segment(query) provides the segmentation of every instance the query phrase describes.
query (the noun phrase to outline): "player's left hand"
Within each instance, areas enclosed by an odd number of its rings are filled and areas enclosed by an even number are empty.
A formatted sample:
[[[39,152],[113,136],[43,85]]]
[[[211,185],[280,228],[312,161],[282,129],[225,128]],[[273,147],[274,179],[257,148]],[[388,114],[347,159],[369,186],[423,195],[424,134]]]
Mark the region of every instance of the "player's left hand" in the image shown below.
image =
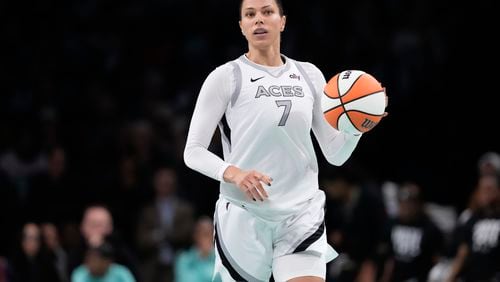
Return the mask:
[[[260,172],[253,170],[242,170],[237,167],[233,166],[229,166],[224,173],[224,179],[228,182],[235,184],[238,189],[245,194],[245,195],[249,200],[258,201],[256,200],[263,201],[268,197],[268,195],[262,184],[267,184],[265,185],[271,186],[272,178]]]

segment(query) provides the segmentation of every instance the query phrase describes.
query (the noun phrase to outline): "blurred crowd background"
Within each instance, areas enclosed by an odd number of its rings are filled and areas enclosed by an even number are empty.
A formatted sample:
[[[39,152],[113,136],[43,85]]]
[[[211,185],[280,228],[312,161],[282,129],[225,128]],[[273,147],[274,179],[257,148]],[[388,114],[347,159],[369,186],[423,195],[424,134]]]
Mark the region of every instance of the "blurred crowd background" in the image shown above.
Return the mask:
[[[213,258],[209,226],[218,192],[218,183],[186,168],[181,157],[190,119],[201,83],[212,69],[246,52],[246,43],[238,27],[238,1],[105,0],[43,1],[20,1],[0,2],[2,42],[0,70],[0,281],[89,281],[84,277],[108,275],[131,281],[205,281]],[[327,191],[329,240],[343,255],[329,266],[329,281],[370,281],[368,277],[382,279],[392,260],[395,276],[399,258],[407,264],[416,257],[415,248],[408,243],[421,237],[403,228],[401,248],[409,257],[398,256],[391,230],[401,217],[428,214],[429,220],[418,221],[432,243],[426,245],[425,258],[418,258],[417,277],[428,277],[432,268],[442,262],[434,277],[448,273],[464,238],[468,213],[497,204],[498,181],[483,180],[484,175],[497,175],[500,168],[497,105],[491,101],[497,93],[494,74],[488,67],[494,60],[497,47],[488,34],[495,34],[495,1],[478,0],[473,3],[450,1],[390,1],[284,1],[287,24],[282,40],[282,52],[291,58],[316,64],[328,79],[344,69],[360,69],[372,74],[387,88],[389,117],[363,138],[349,161],[342,168],[330,167],[319,152],[321,188]],[[217,133],[210,149],[220,155],[221,149]],[[474,196],[485,185],[496,189],[483,188],[487,196]]]

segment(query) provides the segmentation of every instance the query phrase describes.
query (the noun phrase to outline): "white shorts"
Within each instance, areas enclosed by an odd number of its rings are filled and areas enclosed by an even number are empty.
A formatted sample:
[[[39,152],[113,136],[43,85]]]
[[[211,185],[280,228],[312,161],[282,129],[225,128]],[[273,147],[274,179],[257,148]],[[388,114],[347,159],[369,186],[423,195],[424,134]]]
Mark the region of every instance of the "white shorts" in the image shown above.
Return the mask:
[[[243,207],[231,203],[222,196],[217,201],[214,218],[215,226],[216,261],[214,272],[214,278],[224,281],[269,281],[272,274],[276,282],[286,281],[295,277],[308,276],[326,277],[326,263],[336,257],[337,253],[327,244],[324,220],[325,195],[323,191],[318,190],[314,197],[306,202],[300,213],[292,215],[281,222],[270,222],[256,216],[249,212]]]

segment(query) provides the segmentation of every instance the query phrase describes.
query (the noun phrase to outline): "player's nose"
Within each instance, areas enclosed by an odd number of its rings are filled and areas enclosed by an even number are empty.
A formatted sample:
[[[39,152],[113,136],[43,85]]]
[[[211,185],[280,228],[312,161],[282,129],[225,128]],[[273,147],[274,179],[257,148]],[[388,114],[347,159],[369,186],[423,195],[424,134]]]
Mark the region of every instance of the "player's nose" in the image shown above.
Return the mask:
[[[261,14],[259,12],[255,17],[255,25],[261,24],[265,23],[263,21],[263,18]]]

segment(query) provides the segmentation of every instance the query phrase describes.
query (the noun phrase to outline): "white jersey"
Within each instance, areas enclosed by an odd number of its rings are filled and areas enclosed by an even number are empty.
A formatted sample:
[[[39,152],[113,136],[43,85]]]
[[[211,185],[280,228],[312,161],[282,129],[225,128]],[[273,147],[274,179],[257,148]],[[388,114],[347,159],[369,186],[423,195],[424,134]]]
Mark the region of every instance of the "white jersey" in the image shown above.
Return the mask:
[[[325,157],[331,164],[340,165],[347,160],[355,148],[360,137],[337,131],[325,121],[321,107],[321,97],[326,81],[320,70],[312,64],[295,61],[284,56],[285,64],[279,67],[269,67],[253,63],[243,54],[241,57],[216,68],[206,79],[200,91],[191,122],[184,154],[184,158],[187,166],[217,180],[221,181],[220,192],[228,200],[267,220],[278,221],[296,212],[304,202],[313,197],[318,188],[318,165],[311,136],[311,128]],[[249,201],[241,191],[233,184],[224,182],[223,173],[230,164],[245,170],[256,170],[274,179],[271,186],[263,185],[270,197],[262,201]],[[224,160],[207,150],[217,125],[221,128]]]

